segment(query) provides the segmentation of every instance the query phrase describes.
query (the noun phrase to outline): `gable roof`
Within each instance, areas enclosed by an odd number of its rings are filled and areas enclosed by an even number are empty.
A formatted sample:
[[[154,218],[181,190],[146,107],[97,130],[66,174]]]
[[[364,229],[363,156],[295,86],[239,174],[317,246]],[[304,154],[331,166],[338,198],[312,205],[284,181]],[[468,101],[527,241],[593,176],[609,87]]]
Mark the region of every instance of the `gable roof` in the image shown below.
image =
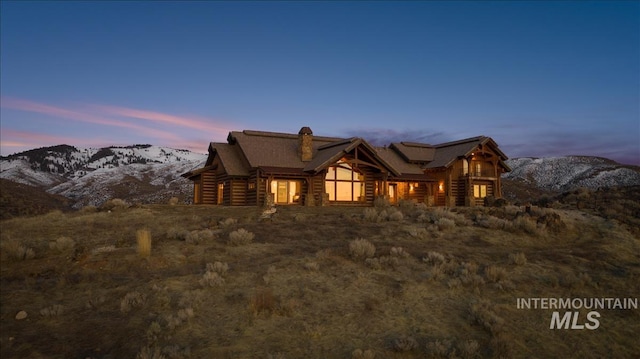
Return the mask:
[[[388,170],[394,174],[399,176],[400,172],[396,168],[383,158],[379,156],[379,154],[374,147],[369,144],[362,138],[353,137],[348,139],[327,144],[320,146],[312,161],[307,164],[304,169],[306,171],[312,171],[316,173],[336,162],[346,154],[350,152],[360,145],[367,151],[369,155],[381,164]]]
[[[461,140],[444,143],[435,146],[436,151],[433,161],[427,164],[424,168],[432,168],[447,167],[451,165],[457,158],[469,156],[480,145],[484,145],[489,144],[499,157],[502,165],[507,169],[510,169],[504,162],[507,158],[505,154],[499,149],[497,144],[490,137],[482,136],[478,136]]]
[[[216,156],[227,174],[231,176],[249,176],[250,168],[260,168],[268,172],[290,173],[292,174],[317,173],[340,160],[343,156],[357,148],[361,149],[368,159],[383,167],[395,176],[408,177],[422,175],[426,169],[446,168],[453,164],[458,158],[467,157],[481,145],[488,145],[499,156],[501,165],[509,172],[510,168],[504,162],[507,158],[490,137],[480,136],[434,145],[411,142],[392,143],[389,147],[375,148],[363,139],[358,137],[344,138],[313,136],[311,141],[313,155],[311,161],[306,162],[302,161],[300,150],[300,135],[295,134],[245,130],[229,132],[227,143],[210,142],[209,155],[205,167],[210,169]],[[183,175],[190,177],[202,172],[198,170]],[[366,162],[365,158],[360,161]]]
[[[397,169],[400,175],[420,175],[424,174],[424,171],[419,164],[407,162],[405,158],[396,150],[390,147],[389,148],[385,147],[386,148],[375,148],[379,156],[396,169]]]
[[[235,146],[225,143],[211,143],[209,151],[212,154],[216,153],[221,164],[224,168],[226,173],[231,176],[248,176],[249,174],[248,170],[245,165],[243,165],[239,149]],[[211,155],[208,157],[213,158]]]
[[[270,132],[244,130],[246,131],[234,131],[229,133],[228,141],[231,146],[237,143],[247,161],[250,168],[269,167],[304,168],[307,164],[302,161],[298,151],[298,145],[299,137],[295,134],[290,134]],[[314,136],[312,144],[314,156],[320,146],[341,140],[337,138]]]

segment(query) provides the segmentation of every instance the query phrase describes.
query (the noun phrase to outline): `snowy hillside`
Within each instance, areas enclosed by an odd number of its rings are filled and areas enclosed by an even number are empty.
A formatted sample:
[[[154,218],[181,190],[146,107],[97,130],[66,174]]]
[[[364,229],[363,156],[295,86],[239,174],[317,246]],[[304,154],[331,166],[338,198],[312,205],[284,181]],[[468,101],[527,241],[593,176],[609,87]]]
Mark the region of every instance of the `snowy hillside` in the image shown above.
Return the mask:
[[[91,205],[99,206],[110,198],[120,198],[133,203],[165,203],[174,196],[187,203],[192,197],[192,183],[179,175],[192,169],[202,167],[207,155],[192,152],[149,145],[84,149],[63,145],[31,150],[0,158],[0,178],[45,189],[48,193],[61,195],[71,199],[75,208]],[[567,191],[579,187],[596,188],[640,185],[640,167],[622,165],[610,160],[596,157],[570,156],[550,158],[517,158],[506,161],[513,171],[504,175],[505,183],[524,183],[529,192],[535,188],[555,192]]]
[[[640,185],[640,167],[634,166],[622,165],[614,161],[598,157],[576,156],[568,156],[564,157],[538,158],[517,158],[508,160],[507,163],[513,171],[502,176],[506,179],[520,180],[542,189],[556,191],[565,191],[581,187],[593,189],[604,187],[614,187]]]
[[[138,145],[123,147],[96,148],[80,149],[70,146],[62,145],[31,150],[0,159],[0,178],[44,188],[50,193],[63,195],[75,201],[74,207],[78,208],[87,205],[99,205],[111,198],[122,198],[133,202],[152,203],[163,202],[171,196],[188,198],[192,189],[191,183],[179,175],[199,166],[206,160],[206,155],[183,150],[179,150],[148,145]]]

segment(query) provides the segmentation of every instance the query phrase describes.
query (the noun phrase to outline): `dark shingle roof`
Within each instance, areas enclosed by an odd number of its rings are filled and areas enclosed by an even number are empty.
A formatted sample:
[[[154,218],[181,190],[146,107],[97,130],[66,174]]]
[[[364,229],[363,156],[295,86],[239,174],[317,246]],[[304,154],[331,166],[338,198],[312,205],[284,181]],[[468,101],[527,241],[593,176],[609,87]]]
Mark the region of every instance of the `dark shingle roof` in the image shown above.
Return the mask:
[[[276,169],[280,172],[287,171],[292,173],[317,172],[336,162],[343,156],[358,146],[362,146],[367,153],[396,176],[414,176],[422,174],[425,169],[448,167],[458,158],[468,156],[480,145],[490,144],[500,157],[503,166],[508,170],[503,161],[508,158],[498,149],[497,144],[489,137],[481,136],[435,145],[407,142],[392,143],[388,148],[374,148],[361,138],[341,138],[314,136],[312,141],[313,157],[310,162],[302,162],[299,150],[299,135],[293,134],[246,130],[230,132],[226,143],[210,143],[210,154],[217,154],[226,172],[232,176],[248,176],[250,168]],[[300,131],[311,136],[311,129],[304,128]]]
[[[478,136],[471,138],[455,141],[439,144],[435,146],[436,151],[433,161],[427,164],[424,168],[432,168],[447,167],[459,157],[465,157],[469,155],[480,145],[490,143],[492,147],[501,158],[502,162],[508,158],[499,150],[497,145],[491,138],[484,136]],[[507,168],[506,165],[502,164]]]
[[[359,146],[363,146],[369,153],[369,154],[395,175],[399,175],[401,173],[394,166],[381,157],[377,151],[363,139],[356,137],[342,140],[320,146],[312,161],[305,167],[304,171],[310,171],[317,172],[336,162],[347,153]]]
[[[231,132],[228,139],[230,143],[237,143],[241,149],[248,162],[249,167],[253,168],[262,167],[276,167],[303,168],[307,165],[302,161],[298,152],[299,140],[298,135],[294,134],[289,134],[258,131],[248,131],[246,130],[241,132],[237,131]],[[314,158],[318,147],[341,139],[336,138],[314,136],[312,144],[314,152]]]
[[[397,170],[401,175],[414,174],[423,174],[424,172],[419,164],[411,163],[407,162],[397,151],[391,148],[376,148],[378,155]]]
[[[405,161],[409,162],[420,163],[424,163],[432,161],[436,152],[434,147],[430,145],[426,144],[417,143],[411,142],[401,142],[399,143],[393,143],[389,146],[398,152],[399,155],[404,158]]]
[[[248,169],[242,162],[241,156],[237,147],[226,143],[210,143],[210,152],[215,151],[217,154],[223,167],[228,175],[233,176],[248,176],[249,174]]]

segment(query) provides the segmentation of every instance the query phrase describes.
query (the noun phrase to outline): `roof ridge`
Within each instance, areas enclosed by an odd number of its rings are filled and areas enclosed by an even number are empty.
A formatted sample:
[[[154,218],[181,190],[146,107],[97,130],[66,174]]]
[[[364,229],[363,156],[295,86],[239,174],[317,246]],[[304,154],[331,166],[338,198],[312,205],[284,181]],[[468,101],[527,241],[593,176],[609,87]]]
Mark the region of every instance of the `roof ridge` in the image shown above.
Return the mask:
[[[247,135],[253,136],[274,137],[294,138],[298,138],[297,134],[286,133],[276,132],[267,131],[251,130],[243,130],[241,132]],[[237,131],[232,131],[235,132],[239,132]]]
[[[486,139],[488,139],[489,138],[483,135],[479,135],[481,136],[477,136],[459,140],[438,144],[433,147],[438,148],[439,148],[451,146],[475,141],[482,141]]]
[[[362,140],[361,138],[357,137],[349,137],[351,138],[342,139],[322,145],[318,147],[318,150],[325,149],[340,145],[342,144],[351,143],[359,139]]]
[[[231,133],[241,133],[250,136],[257,136],[278,138],[282,138],[295,139],[299,138],[299,134],[288,133],[278,132],[262,131],[256,130],[243,130],[241,131],[231,131]],[[313,135],[313,141],[327,141],[331,142],[340,141],[344,140],[344,138],[333,137],[323,136],[319,136]]]
[[[402,141],[398,143],[408,147],[413,147],[430,148],[434,148],[434,146],[430,144],[424,143],[414,142],[406,141]]]

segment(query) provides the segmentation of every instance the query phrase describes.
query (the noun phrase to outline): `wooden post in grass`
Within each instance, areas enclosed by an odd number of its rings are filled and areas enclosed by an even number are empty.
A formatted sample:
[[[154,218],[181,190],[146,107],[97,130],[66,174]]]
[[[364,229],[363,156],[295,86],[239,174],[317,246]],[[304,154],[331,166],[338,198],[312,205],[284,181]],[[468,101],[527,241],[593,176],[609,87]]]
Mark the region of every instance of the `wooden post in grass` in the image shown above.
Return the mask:
[[[149,257],[151,252],[151,235],[149,229],[143,229],[136,232],[137,244],[137,250],[140,257],[145,258]]]

